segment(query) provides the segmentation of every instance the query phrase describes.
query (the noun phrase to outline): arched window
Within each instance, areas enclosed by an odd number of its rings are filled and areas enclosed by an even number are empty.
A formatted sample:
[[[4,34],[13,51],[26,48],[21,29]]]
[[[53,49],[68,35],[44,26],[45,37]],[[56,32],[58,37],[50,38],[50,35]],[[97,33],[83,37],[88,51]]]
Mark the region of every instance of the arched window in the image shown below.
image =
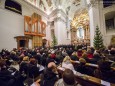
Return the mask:
[[[6,0],[5,3],[5,8],[12,11],[17,13],[22,14],[22,9],[20,4],[12,0]]]

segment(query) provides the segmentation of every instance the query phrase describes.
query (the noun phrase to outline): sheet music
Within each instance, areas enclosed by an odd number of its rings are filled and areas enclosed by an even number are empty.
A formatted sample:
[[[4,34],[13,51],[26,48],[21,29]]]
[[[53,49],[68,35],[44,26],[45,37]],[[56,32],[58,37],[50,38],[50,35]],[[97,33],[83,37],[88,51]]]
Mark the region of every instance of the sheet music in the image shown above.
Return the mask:
[[[94,64],[87,64],[93,66],[98,67],[98,65]]]
[[[40,71],[44,70],[44,66],[37,64],[37,67],[41,68],[38,70]]]
[[[110,83],[103,80],[101,80],[101,84],[107,86],[111,86]]]

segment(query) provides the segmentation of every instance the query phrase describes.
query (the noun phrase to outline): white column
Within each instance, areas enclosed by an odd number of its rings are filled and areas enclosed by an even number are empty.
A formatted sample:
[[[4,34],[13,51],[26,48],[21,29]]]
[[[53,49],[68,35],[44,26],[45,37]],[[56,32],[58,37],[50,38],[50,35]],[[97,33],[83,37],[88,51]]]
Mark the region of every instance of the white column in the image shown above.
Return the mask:
[[[63,21],[60,17],[56,18],[54,21],[54,25],[55,29],[53,30],[56,32],[54,32],[57,39],[58,45],[61,44],[65,44],[65,38],[67,38],[66,35],[66,26]]]
[[[5,6],[5,1],[7,0],[0,0],[0,8],[3,8],[4,10]]]
[[[49,46],[50,43],[51,45],[51,39],[52,41],[51,36],[51,28],[50,27],[51,23],[49,22],[47,22],[46,31],[46,37],[48,44],[47,46]]]
[[[99,16],[99,5],[97,0],[87,0],[88,8],[89,6],[88,10],[90,22],[90,45],[93,46],[93,41],[96,27],[98,24],[99,29],[100,27],[100,23],[99,19],[100,21]],[[96,2],[93,2],[94,1]]]

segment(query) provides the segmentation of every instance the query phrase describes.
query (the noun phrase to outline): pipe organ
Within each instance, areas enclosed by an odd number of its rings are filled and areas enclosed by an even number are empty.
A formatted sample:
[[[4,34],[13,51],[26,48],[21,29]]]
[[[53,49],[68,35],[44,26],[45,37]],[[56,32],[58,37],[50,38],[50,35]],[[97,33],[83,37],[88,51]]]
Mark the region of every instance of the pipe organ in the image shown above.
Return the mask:
[[[35,47],[42,46],[42,37],[45,37],[46,35],[46,30],[45,32],[46,28],[46,23],[42,21],[42,20],[41,16],[36,13],[33,13],[31,17],[29,16],[24,16],[24,34],[30,36],[31,36],[32,40],[32,47]]]

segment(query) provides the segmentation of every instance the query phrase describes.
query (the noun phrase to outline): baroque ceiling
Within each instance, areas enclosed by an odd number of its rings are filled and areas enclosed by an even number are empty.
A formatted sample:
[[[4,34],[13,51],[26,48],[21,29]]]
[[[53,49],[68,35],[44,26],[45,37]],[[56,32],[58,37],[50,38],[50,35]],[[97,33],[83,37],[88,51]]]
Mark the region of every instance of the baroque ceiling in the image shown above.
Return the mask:
[[[75,13],[75,15],[71,23],[71,26],[74,28],[78,29],[80,27],[84,27],[89,25],[89,17],[87,9],[83,9],[79,10],[79,12]]]
[[[58,8],[63,10],[67,15],[71,17],[72,20],[74,16],[74,14],[78,8],[81,8],[79,7],[84,4],[82,3],[86,0],[25,0],[39,8],[40,9],[45,12],[49,15],[54,9]]]

